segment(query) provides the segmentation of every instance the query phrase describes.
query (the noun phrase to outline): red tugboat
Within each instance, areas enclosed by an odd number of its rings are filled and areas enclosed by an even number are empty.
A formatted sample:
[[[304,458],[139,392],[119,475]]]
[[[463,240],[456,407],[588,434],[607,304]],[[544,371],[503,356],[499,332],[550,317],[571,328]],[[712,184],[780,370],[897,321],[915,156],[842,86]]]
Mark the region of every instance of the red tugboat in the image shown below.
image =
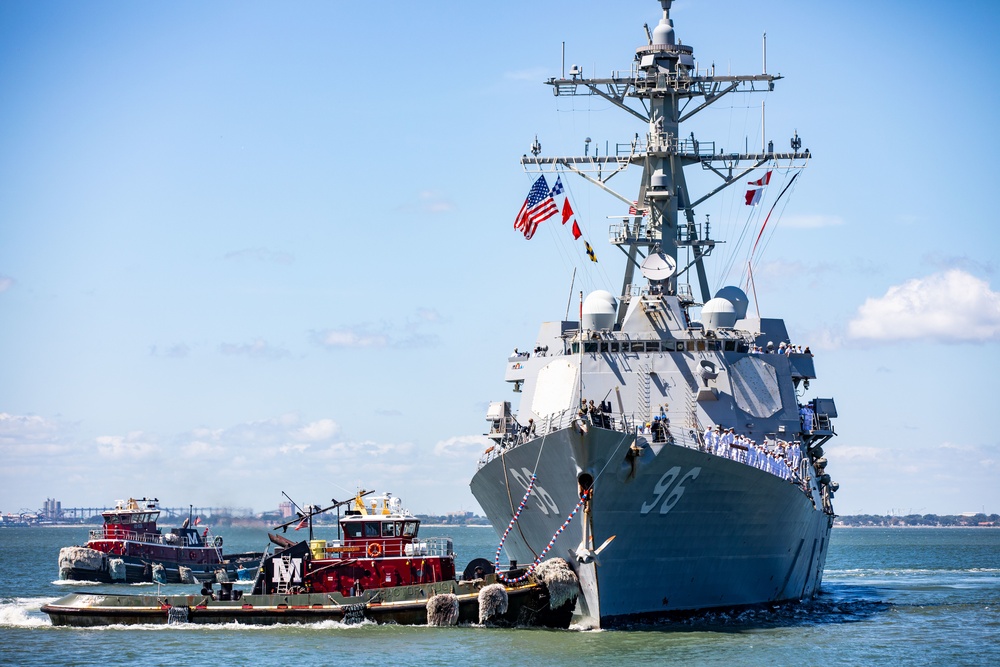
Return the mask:
[[[443,537],[419,538],[419,519],[402,510],[399,500],[389,494],[365,501],[370,492],[361,492],[353,499],[303,513],[277,529],[286,529],[295,524],[309,525],[311,538],[313,516],[348,505],[346,513],[337,519],[342,538],[334,541],[312,539],[296,543],[277,535],[269,535],[278,548],[262,560],[250,595],[233,587],[233,582],[222,582],[217,590],[209,581],[198,595],[131,595],[75,593],[42,607],[54,624],[81,627],[123,624],[163,624],[179,622],[206,624],[239,623],[261,625],[326,621],[359,622],[364,620],[407,625],[451,625],[460,624],[569,626],[579,591],[577,579],[566,561],[558,558],[547,560],[531,573],[515,567],[503,573],[495,573],[493,563],[482,558],[471,561],[457,580],[452,539]]]
[[[104,525],[92,531],[85,545],[61,548],[59,556],[59,575],[61,579],[121,583],[155,582],[160,583],[193,583],[197,581],[235,579],[243,572],[253,573],[262,558],[263,553],[226,555],[222,553],[223,540],[221,536],[213,536],[207,527],[200,532],[186,519],[183,525],[164,534],[156,525],[160,513],[156,499],[130,499],[126,502],[118,500],[114,509],[102,512]]]
[[[332,542],[312,540],[297,545],[273,534],[270,539],[284,549],[276,557],[267,559],[264,564],[264,577],[258,577],[255,593],[277,592],[276,587],[283,587],[283,592],[337,592],[347,597],[369,589],[397,587],[453,580],[456,574],[452,539],[447,537],[418,538],[419,519],[402,510],[400,499],[388,494],[365,501],[366,491],[351,501],[344,517],[337,522],[344,539]],[[302,519],[297,518],[278,529],[307,520],[316,514],[339,507],[341,502]],[[483,568],[484,564],[477,561],[476,566]]]

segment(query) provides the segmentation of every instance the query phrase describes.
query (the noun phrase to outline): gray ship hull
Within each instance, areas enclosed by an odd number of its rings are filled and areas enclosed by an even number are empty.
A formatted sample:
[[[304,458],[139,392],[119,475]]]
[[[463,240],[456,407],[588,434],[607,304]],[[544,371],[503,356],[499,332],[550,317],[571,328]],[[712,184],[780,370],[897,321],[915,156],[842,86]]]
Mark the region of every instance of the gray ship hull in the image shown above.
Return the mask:
[[[507,450],[479,468],[470,486],[494,527],[507,526],[534,471],[539,471],[534,492],[504,544],[507,554],[521,565],[529,565],[546,546],[580,498],[579,480],[592,481],[593,496],[586,511],[579,513],[556,540],[548,555],[568,558],[580,578],[582,593],[578,610],[583,621],[603,627],[686,612],[759,605],[810,597],[819,591],[833,520],[803,487],[743,463],[680,445],[649,445],[630,455],[631,434],[591,427],[585,432],[571,425]],[[613,537],[594,563],[588,552]]]

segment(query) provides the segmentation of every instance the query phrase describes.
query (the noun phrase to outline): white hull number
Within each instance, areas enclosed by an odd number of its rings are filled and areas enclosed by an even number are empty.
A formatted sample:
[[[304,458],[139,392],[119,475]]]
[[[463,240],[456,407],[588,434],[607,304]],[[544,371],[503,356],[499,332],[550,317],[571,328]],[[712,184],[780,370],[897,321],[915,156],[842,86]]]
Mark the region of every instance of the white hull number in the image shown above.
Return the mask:
[[[550,495],[541,486],[536,483],[533,487],[530,495],[536,498],[538,508],[542,513],[547,515],[551,512],[555,514],[559,513],[558,507]],[[525,491],[528,489],[532,473],[526,468],[522,468],[520,472],[513,468],[508,468],[508,470]]]
[[[641,516],[647,514],[660,504],[659,514],[666,514],[674,507],[683,495],[685,483],[696,479],[700,473],[701,467],[694,467],[681,477],[681,467],[676,465],[663,474],[653,489],[653,499],[643,504],[640,509]],[[669,490],[670,493],[664,497]]]

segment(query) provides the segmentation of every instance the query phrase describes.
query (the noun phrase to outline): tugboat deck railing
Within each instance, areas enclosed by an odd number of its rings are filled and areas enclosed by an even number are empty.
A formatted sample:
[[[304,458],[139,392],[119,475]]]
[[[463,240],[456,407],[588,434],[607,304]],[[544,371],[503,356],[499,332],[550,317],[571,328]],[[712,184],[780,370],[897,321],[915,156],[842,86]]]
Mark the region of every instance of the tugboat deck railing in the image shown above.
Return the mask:
[[[338,558],[431,557],[449,557],[454,556],[454,547],[452,538],[446,537],[431,537],[429,538],[415,539],[411,542],[403,542],[396,540],[384,540],[372,539],[361,541],[353,541],[349,544],[343,545],[330,545],[326,547],[327,557]]]
[[[214,538],[207,534],[202,543],[192,543],[186,536],[177,536],[173,534],[166,534],[130,531],[122,529],[102,529],[91,530],[89,534],[90,541],[122,540],[175,547],[200,548],[214,548]]]

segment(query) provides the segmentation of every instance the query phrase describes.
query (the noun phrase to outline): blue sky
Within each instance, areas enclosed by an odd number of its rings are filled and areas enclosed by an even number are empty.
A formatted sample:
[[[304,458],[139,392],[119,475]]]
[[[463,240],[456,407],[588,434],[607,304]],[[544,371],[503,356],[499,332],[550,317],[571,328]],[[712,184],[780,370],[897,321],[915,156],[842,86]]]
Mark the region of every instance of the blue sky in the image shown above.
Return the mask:
[[[577,179],[566,181],[600,263],[595,265],[553,224],[526,242],[511,226],[531,181],[517,163],[537,133],[545,154],[577,154],[588,135],[601,150],[646,129],[597,99],[553,97],[543,79],[559,74],[561,49],[590,76],[626,69],[660,12],[653,0],[619,2],[251,3],[6,2],[0,5],[0,503],[0,512],[39,507],[50,496],[68,506],[99,505],[130,495],[157,495],[164,503],[274,508],[285,491],[303,503],[345,497],[359,486],[394,492],[415,512],[480,511],[467,487],[482,449],[487,402],[513,398],[502,376],[508,351],[532,346],[539,322],[563,317],[574,266],[578,288],[619,290],[623,255],[605,241],[608,217],[625,213],[615,201]],[[818,354],[814,395],[836,397],[838,438],[827,449],[840,513],[1000,511],[1000,439],[992,422],[995,375],[1000,368],[999,238],[987,158],[1000,150],[996,124],[999,9],[986,2],[752,3],[680,0],[671,11],[678,37],[694,47],[700,65],[741,74],[761,71],[761,34],[767,32],[767,69],[785,77],[767,97],[731,97],[686,128],[728,150],[760,147],[760,99],[766,100],[766,136],[782,149],[795,130],[815,157],[789,193],[754,272],[762,315],[785,317],[792,338]],[[738,233],[749,217],[735,189],[698,212],[710,214],[715,234]],[[708,274],[717,288],[726,277],[719,267],[746,262],[734,239],[717,250]],[[632,197],[637,169],[612,183]],[[712,177],[694,174],[692,185],[712,185]]]

